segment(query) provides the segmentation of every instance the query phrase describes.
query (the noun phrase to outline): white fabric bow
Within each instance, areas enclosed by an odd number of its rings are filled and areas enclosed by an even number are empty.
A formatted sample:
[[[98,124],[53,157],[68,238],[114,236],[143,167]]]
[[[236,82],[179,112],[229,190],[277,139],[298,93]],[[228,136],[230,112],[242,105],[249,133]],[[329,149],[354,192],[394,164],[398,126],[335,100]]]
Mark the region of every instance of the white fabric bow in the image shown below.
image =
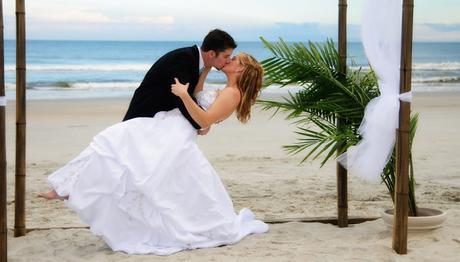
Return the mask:
[[[399,94],[401,41],[401,28],[402,4],[401,0],[387,0],[383,1],[367,0],[363,8],[362,39],[366,55],[371,66],[377,75],[381,95],[370,101],[366,107],[364,117],[358,131],[363,138],[358,144],[349,148],[347,152],[338,157],[338,161],[351,173],[368,181],[375,182],[380,182],[380,175],[391,156],[394,147],[398,125],[400,101],[411,102],[412,98],[412,92]]]

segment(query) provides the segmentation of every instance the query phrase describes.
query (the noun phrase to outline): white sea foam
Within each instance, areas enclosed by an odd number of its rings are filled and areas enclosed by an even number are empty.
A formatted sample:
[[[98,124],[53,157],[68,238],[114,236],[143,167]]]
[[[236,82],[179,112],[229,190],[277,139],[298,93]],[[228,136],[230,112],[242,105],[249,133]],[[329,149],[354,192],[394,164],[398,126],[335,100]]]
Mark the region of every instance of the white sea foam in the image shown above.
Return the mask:
[[[66,71],[77,71],[100,72],[105,72],[128,71],[139,71],[144,72],[148,70],[151,66],[150,64],[78,64],[74,65],[70,64],[30,64],[25,67],[27,71],[55,72]],[[16,66],[14,65],[5,65],[5,71],[16,71]]]
[[[52,72],[59,72],[63,71],[70,72],[76,71],[91,72],[127,72],[131,71],[142,72],[147,72],[153,64],[136,64],[131,64],[30,64],[26,65],[26,71]],[[5,65],[5,71],[10,72],[16,70],[16,65],[13,65]],[[214,68],[212,68],[212,71],[219,71]]]
[[[417,70],[436,71],[455,71],[460,70],[460,62],[443,62],[441,63],[416,63],[413,65],[413,69]]]
[[[460,83],[460,77],[458,76],[446,76],[442,77],[418,77],[412,78],[412,82],[415,83]]]
[[[429,71],[460,71],[460,62],[442,62],[440,63],[415,63],[414,62],[412,70]],[[368,66],[362,66],[354,65],[350,67],[355,70],[360,68],[364,70],[368,70],[371,68]]]

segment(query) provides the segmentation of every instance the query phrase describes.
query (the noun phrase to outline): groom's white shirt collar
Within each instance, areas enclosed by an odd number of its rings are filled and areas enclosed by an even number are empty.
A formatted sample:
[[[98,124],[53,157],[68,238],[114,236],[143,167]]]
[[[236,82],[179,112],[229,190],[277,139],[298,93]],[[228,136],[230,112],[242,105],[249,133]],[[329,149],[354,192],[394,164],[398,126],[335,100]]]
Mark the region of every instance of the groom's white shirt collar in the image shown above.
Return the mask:
[[[196,45],[198,49],[199,53],[199,70],[204,67],[204,63],[202,55],[201,48],[197,45]]]

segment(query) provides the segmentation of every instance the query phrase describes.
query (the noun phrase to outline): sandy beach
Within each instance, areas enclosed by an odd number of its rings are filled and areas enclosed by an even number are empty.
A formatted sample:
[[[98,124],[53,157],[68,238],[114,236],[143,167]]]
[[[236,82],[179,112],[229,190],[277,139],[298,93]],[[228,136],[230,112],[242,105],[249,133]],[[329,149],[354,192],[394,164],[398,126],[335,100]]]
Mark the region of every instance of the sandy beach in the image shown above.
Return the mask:
[[[416,193],[419,206],[437,208],[448,212],[447,220],[442,228],[424,232],[409,232],[408,255],[398,256],[392,249],[392,231],[385,226],[381,219],[354,225],[341,229],[329,224],[295,222],[270,225],[270,230],[267,234],[250,236],[235,245],[216,248],[181,252],[168,257],[128,255],[120,252],[112,252],[102,239],[93,235],[61,201],[46,201],[36,197],[36,193],[47,190],[46,177],[75,156],[88,145],[93,135],[110,125],[120,121],[129,103],[129,98],[73,100],[43,100],[29,101],[27,105],[27,179],[26,222],[28,228],[38,228],[23,237],[14,238],[12,229],[14,225],[14,189],[15,103],[11,100],[7,106],[8,219],[9,234],[8,243],[8,258],[12,261],[265,261],[458,261],[460,250],[460,164],[458,158],[460,119],[460,93],[415,93],[412,110],[421,114],[413,151],[415,159]],[[272,112],[262,112],[257,106],[248,125],[240,125],[234,117],[213,127],[209,135],[199,138],[198,143],[221,177],[233,201],[236,210],[247,207],[253,210],[260,219],[304,218],[309,217],[328,217],[336,215],[336,197],[335,162],[330,162],[320,169],[318,161],[299,165],[302,155],[289,156],[280,146],[295,142],[294,126],[280,114],[272,118]],[[367,183],[349,175],[349,216],[379,216],[381,211],[391,207],[391,200],[384,185]]]

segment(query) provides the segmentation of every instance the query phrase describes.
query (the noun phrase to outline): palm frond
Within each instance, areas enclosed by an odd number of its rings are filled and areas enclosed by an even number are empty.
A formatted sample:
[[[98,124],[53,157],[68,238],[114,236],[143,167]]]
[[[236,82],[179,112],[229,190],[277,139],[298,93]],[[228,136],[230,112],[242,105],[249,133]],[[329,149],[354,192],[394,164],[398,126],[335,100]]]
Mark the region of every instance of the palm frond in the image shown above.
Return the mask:
[[[299,153],[304,150],[309,149],[302,162],[310,158],[316,159],[324,154],[322,165],[334,155],[339,143],[346,145],[345,149],[359,140],[357,131],[364,115],[364,109],[368,102],[379,94],[376,85],[376,78],[373,72],[364,72],[360,70],[349,70],[349,74],[343,76],[339,71],[339,56],[333,41],[329,40],[323,44],[308,42],[307,44],[299,43],[290,44],[281,39],[275,43],[271,43],[261,37],[261,40],[274,56],[262,61],[266,74],[266,83],[281,85],[281,89],[288,85],[297,85],[303,88],[295,94],[290,93],[280,101],[258,100],[263,110],[275,109],[274,115],[282,111],[287,113],[286,119],[294,120],[294,124],[298,125],[299,129],[297,133],[300,137],[307,137],[308,139],[299,138],[297,143],[283,147],[290,153]],[[336,130],[336,122],[338,117],[345,120],[346,124],[340,130]],[[302,126],[310,126],[320,129],[322,133],[307,132]]]
[[[258,100],[263,110],[275,109],[274,115],[281,111],[287,112],[287,119],[294,120],[293,122],[297,127],[295,133],[299,136],[294,144],[284,146],[285,150],[292,155],[307,151],[300,163],[309,159],[314,160],[322,157],[321,166],[336,155],[339,145],[345,145],[340,149],[344,151],[349,147],[359,142],[360,138],[358,130],[364,115],[365,107],[371,100],[380,95],[377,85],[377,78],[373,71],[364,71],[360,68],[356,69],[347,68],[347,75],[342,74],[339,70],[340,58],[332,40],[328,40],[324,45],[311,42],[305,43],[287,43],[281,39],[277,42],[273,43],[261,38],[265,46],[269,49],[273,56],[263,61],[262,64],[265,69],[265,86],[275,84],[283,88],[289,85],[296,85],[301,87],[300,91],[294,94],[290,93],[280,101]],[[394,152],[381,175],[382,181],[388,187],[393,199],[394,191],[395,157]],[[414,187],[415,183],[413,172],[412,154],[410,154],[409,200],[410,214],[416,214]],[[410,141],[411,145],[417,127],[418,115],[416,114],[410,119]],[[338,117],[345,123],[338,128],[336,124]]]

